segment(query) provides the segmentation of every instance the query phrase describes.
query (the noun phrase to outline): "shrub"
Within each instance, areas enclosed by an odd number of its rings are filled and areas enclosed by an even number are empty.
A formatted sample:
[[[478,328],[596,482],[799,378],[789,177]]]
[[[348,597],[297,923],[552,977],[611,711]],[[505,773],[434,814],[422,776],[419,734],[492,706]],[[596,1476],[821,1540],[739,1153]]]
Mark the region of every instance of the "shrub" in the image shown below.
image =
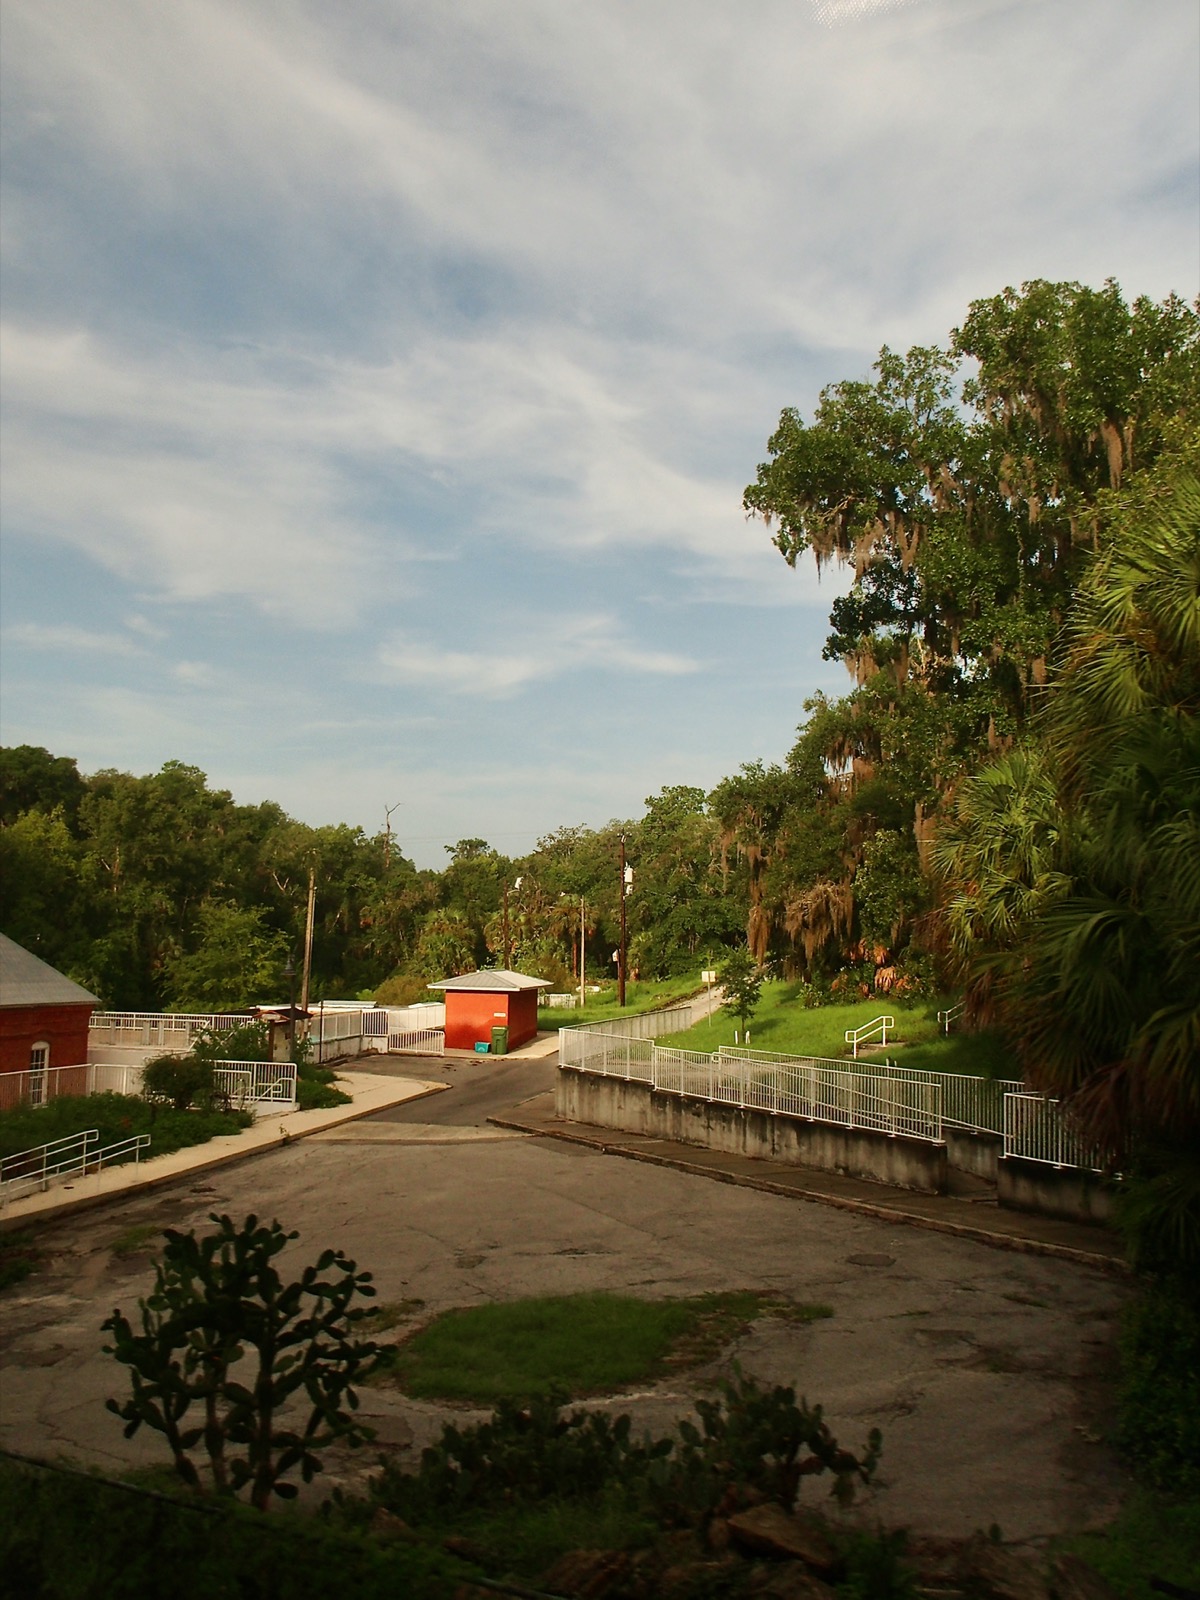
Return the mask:
[[[1121,1342],[1122,1364],[1119,1435],[1123,1448],[1148,1481],[1162,1489],[1193,1492],[1200,1489],[1200,1296],[1193,1284],[1170,1278],[1147,1283],[1126,1313]]]
[[[214,1095],[214,1067],[212,1061],[192,1055],[165,1054],[147,1062],[143,1070],[142,1095],[150,1104],[169,1104],[175,1111],[186,1111],[194,1105],[211,1108]]]
[[[212,1215],[216,1230],[204,1236],[168,1230],[152,1293],[140,1302],[140,1334],[118,1308],[102,1326],[114,1339],[105,1349],[130,1369],[133,1396],[123,1403],[109,1399],[106,1407],[124,1421],[127,1439],[144,1424],[165,1435],[177,1473],[191,1489],[203,1486],[191,1453],[202,1444],[213,1488],[225,1494],[250,1486],[252,1505],[265,1511],[272,1495],[291,1499],[298,1492],[285,1476],[297,1467],[306,1483],[322,1468],[316,1449],[340,1439],[356,1445],[371,1435],[350,1414],[358,1404],[352,1385],[376,1357],[377,1346],[351,1338],[353,1326],[367,1311],[350,1303],[357,1296],[374,1296],[369,1273],[361,1273],[339,1252],[327,1250],[292,1283],[284,1285],[272,1261],[298,1234],[285,1232],[277,1221],[263,1228],[252,1215],[237,1229],[228,1216]],[[278,1413],[292,1401],[309,1407],[301,1429],[278,1425]],[[204,1410],[203,1426],[188,1425],[185,1419],[194,1403]],[[252,1369],[242,1383],[233,1369],[248,1355]]]

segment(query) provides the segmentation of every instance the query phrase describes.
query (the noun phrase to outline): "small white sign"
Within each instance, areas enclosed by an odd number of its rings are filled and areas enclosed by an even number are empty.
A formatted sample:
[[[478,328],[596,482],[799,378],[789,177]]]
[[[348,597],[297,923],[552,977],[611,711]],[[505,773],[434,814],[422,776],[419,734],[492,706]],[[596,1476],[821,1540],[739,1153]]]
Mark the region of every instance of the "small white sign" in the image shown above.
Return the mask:
[[[703,970],[701,974],[702,982],[709,984],[714,983],[717,979],[717,972],[714,970]]]

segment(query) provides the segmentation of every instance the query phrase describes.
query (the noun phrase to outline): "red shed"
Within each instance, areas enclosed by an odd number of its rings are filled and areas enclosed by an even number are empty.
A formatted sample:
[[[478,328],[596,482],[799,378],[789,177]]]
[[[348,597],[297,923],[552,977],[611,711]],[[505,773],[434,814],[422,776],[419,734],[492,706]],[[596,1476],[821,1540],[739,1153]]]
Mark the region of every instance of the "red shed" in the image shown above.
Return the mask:
[[[12,1107],[24,1099],[38,1106],[55,1094],[86,1094],[89,1020],[98,998],[10,939],[0,933],[0,1108]]]
[[[446,1048],[473,1049],[476,1043],[491,1043],[493,1027],[508,1027],[508,1048],[514,1049],[536,1036],[537,1029],[537,994],[540,989],[552,987],[549,981],[506,970],[481,970],[473,973],[430,984],[428,988],[444,990],[446,1003],[445,1044]]]

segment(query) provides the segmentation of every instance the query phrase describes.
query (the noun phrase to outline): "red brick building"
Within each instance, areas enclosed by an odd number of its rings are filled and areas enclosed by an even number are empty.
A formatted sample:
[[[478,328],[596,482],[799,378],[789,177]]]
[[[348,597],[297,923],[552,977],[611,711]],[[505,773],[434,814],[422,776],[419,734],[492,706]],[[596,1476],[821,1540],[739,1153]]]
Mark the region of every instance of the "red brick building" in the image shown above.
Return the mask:
[[[4,935],[0,934],[0,1108],[7,1108],[25,1100],[37,1105],[58,1094],[86,1093],[89,1019],[98,1001],[95,996]]]
[[[477,1043],[491,1043],[493,1027],[508,1028],[508,1049],[514,1049],[536,1036],[537,1028],[537,998],[539,989],[551,987],[549,981],[505,970],[484,970],[427,985],[446,992],[445,1047],[472,1050]]]

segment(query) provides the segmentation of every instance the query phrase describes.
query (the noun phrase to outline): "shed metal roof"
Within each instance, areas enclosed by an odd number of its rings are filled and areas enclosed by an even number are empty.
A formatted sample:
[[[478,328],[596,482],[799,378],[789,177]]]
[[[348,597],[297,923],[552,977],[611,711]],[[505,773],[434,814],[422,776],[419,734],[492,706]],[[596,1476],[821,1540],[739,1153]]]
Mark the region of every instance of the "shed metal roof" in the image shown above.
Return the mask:
[[[98,998],[5,935],[0,934],[0,1008],[64,1005],[99,1005]]]
[[[484,992],[515,992],[552,986],[550,981],[502,969],[488,969],[428,984],[428,988],[449,991]]]

